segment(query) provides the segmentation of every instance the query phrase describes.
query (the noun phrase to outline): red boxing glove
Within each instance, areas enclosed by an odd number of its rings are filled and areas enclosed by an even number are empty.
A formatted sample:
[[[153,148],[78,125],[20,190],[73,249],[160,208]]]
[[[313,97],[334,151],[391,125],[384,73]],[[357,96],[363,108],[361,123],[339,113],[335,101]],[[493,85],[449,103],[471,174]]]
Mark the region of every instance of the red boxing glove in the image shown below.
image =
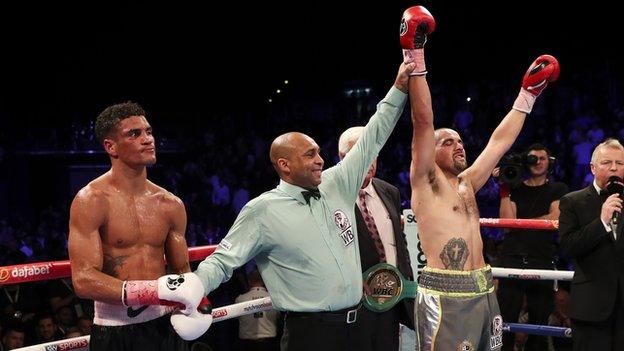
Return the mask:
[[[552,82],[558,79],[560,72],[560,67],[557,59],[550,55],[541,55],[533,62],[523,77],[522,87],[535,96],[539,96],[543,89],[547,86],[548,82]]]
[[[427,35],[433,32],[435,28],[435,20],[429,11],[424,6],[413,6],[404,11],[400,28],[400,41],[403,52],[405,62],[415,62],[416,67],[410,75],[423,75],[427,73],[424,58],[424,46],[427,40]]]
[[[427,39],[427,35],[433,32],[435,28],[435,20],[429,11],[424,6],[413,6],[404,11],[401,22],[400,33],[400,40],[402,48],[407,50],[414,49],[423,49]]]
[[[541,93],[549,83],[557,80],[560,73],[560,67],[557,59],[550,55],[541,55],[533,62],[523,77],[522,86],[519,96],[514,103],[513,108],[521,112],[530,113],[532,109],[535,100]]]
[[[501,199],[506,197],[510,197],[510,187],[508,183],[499,183],[499,194]]]

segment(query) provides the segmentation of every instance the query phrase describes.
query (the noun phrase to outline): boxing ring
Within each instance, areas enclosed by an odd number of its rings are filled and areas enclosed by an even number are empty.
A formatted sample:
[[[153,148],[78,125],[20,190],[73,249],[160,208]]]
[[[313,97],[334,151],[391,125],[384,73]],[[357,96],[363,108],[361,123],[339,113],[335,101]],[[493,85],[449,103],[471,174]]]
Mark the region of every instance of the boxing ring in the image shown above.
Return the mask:
[[[71,276],[71,270],[69,261],[49,261],[0,267],[0,286],[5,285],[66,278]],[[527,270],[491,267],[494,278],[524,279],[529,280],[555,280],[568,281],[572,280],[574,272],[568,271],[539,270],[535,269]],[[212,309],[213,323],[271,309],[273,305],[268,297]],[[552,230],[558,230],[558,221],[549,220],[480,218],[480,224],[485,227],[531,229]],[[572,332],[569,328],[513,323],[504,323],[503,330],[507,332],[521,332],[534,335],[571,338]],[[22,351],[40,351],[77,350],[88,349],[89,341],[89,335],[42,344],[34,345],[16,349]],[[189,260],[193,262],[202,260],[216,250],[216,245],[189,248]],[[410,224],[410,217],[406,215],[407,221],[405,230],[407,235]]]

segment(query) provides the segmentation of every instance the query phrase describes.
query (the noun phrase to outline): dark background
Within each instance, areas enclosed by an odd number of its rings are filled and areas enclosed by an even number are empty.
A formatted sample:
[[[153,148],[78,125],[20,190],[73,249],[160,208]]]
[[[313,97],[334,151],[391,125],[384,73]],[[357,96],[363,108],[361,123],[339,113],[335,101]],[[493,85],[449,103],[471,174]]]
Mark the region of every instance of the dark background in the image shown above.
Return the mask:
[[[247,189],[251,198],[273,187],[278,179],[268,161],[268,144],[278,135],[291,129],[308,133],[320,144],[327,168],[336,162],[336,139],[347,126],[363,125],[394,80],[402,58],[399,43],[399,24],[403,10],[417,3],[404,1],[291,1],[287,3],[257,2],[142,2],[88,1],[80,2],[51,1],[44,3],[25,1],[0,3],[0,265],[66,259],[68,209],[76,190],[110,168],[109,160],[92,136],[92,123],[104,107],[131,99],[143,105],[156,134],[158,163],[148,171],[150,179],[183,199],[188,213],[187,237],[190,247],[216,243],[227,233],[235,215],[230,206],[215,204],[213,179],[224,180],[233,191]],[[581,183],[588,166],[577,177],[572,150],[577,141],[569,137],[576,131],[585,136],[589,126],[578,129],[576,121],[587,117],[599,123],[606,135],[624,138],[624,68],[622,16],[614,1],[592,1],[579,6],[560,2],[494,1],[423,1],[438,23],[426,46],[428,77],[432,92],[436,127],[451,126],[455,113],[467,107],[476,118],[463,135],[469,160],[476,157],[519,91],[521,78],[531,61],[545,52],[560,59],[561,79],[543,93],[514,146],[517,151],[537,140],[554,149],[566,179]],[[412,127],[406,110],[379,157],[378,176],[400,187],[404,208],[409,207],[409,151]],[[492,180],[477,195],[482,218],[498,217],[498,185]],[[213,326],[211,337],[223,339],[221,345],[230,345],[236,331],[233,320]],[[226,287],[210,297],[216,307],[231,303],[237,289]],[[502,239],[499,231],[482,228],[486,250]],[[370,88],[371,95],[347,97],[345,93],[354,88]],[[23,244],[35,251],[27,258],[20,249]]]
[[[248,4],[233,2],[190,4],[174,2],[159,5],[146,2],[27,3],[0,8],[0,26],[2,42],[0,74],[0,111],[5,138],[17,137],[32,125],[53,125],[92,119],[108,104],[131,99],[142,103],[150,113],[151,120],[205,120],[209,126],[210,112],[242,109],[257,110],[285,78],[290,80],[292,89],[300,88],[312,96],[329,92],[348,81],[364,79],[376,87],[384,87],[391,83],[399,60],[398,28],[402,10],[416,3],[406,1],[338,2],[292,2],[282,4],[267,2]],[[563,3],[533,2],[469,2],[425,1],[425,5],[437,19],[437,28],[427,44],[427,60],[431,81],[472,81],[502,76],[519,77],[536,55],[549,52],[560,60],[563,80],[572,78],[575,72],[591,70],[598,65],[610,65],[615,73],[621,73],[621,17],[615,9],[598,0],[578,7]]]
[[[266,126],[260,135],[266,142],[287,130],[301,130],[322,141],[322,137],[334,139],[349,125],[337,124],[326,128],[327,120],[318,121],[278,119],[276,111],[291,99],[323,102],[314,115],[324,115],[340,92],[351,86],[370,86],[377,97],[381,97],[393,81],[401,58],[398,36],[399,24],[403,9],[416,4],[408,1],[364,2],[333,2],[243,3],[233,2],[190,4],[175,1],[162,4],[147,2],[20,3],[0,6],[0,196],[0,214],[17,213],[31,218],[54,202],[66,208],[78,188],[107,169],[108,160],[96,143],[74,148],[67,139],[78,131],[86,130],[103,108],[114,103],[130,100],[143,104],[159,141],[200,137],[203,132],[229,128],[244,128],[251,122]],[[563,85],[595,70],[608,73],[614,82],[622,82],[621,18],[613,6],[599,0],[582,6],[541,2],[422,2],[436,18],[437,26],[426,47],[430,86],[443,88],[442,94],[463,94],[463,90],[444,90],[471,83],[508,80],[507,86],[516,90],[527,67],[539,54],[548,53],[558,57],[562,71],[560,81]],[[182,157],[159,148],[159,165],[177,166]],[[255,185],[252,195],[271,186],[276,178]],[[503,111],[493,111],[486,123],[494,127]],[[403,126],[392,137],[408,140]],[[593,85],[577,82],[573,85],[593,90]],[[50,149],[51,129],[56,139],[54,148]],[[275,95],[277,87],[285,90],[287,94]],[[151,172],[151,178],[158,182],[158,172]],[[326,157],[327,167],[334,163]],[[471,157],[479,150],[469,150]]]

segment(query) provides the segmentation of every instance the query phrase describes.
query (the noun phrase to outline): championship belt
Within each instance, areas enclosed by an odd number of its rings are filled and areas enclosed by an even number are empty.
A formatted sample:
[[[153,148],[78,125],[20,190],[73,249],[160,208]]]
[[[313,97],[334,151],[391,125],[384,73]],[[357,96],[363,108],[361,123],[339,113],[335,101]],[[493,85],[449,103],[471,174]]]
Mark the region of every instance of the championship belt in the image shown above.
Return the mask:
[[[418,286],[416,282],[405,279],[401,272],[396,267],[386,263],[379,263],[367,270],[363,275],[364,284],[368,286],[364,293],[364,299],[363,303],[365,307],[374,312],[384,312],[391,309],[401,300],[405,298],[415,298]]]

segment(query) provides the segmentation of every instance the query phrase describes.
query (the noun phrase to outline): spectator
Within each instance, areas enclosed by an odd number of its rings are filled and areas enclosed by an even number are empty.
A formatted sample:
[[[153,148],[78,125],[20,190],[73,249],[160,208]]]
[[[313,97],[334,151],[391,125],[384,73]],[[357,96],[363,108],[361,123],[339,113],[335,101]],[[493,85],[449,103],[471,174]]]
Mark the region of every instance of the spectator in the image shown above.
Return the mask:
[[[239,317],[239,333],[240,351],[279,351],[278,327],[278,321],[280,314],[277,310],[269,310]],[[250,287],[249,291],[238,296],[235,301],[237,303],[259,299],[270,296],[269,295],[257,268],[249,273],[248,278]]]
[[[1,350],[11,350],[23,347],[24,345],[25,331],[21,326],[16,324],[17,325],[10,325],[5,327],[0,346],[2,346]]]
[[[568,291],[560,289],[555,294],[555,300],[554,309],[548,319],[548,325],[556,327],[571,328],[571,321],[568,313],[569,295]],[[572,351],[572,340],[569,338],[548,337],[548,351]]]
[[[62,333],[58,330],[58,325],[53,316],[49,314],[42,314],[37,317],[36,322],[35,328],[36,334],[36,343],[45,343],[62,339]]]
[[[91,330],[93,323],[93,319],[88,316],[84,315],[80,317],[79,316],[77,323],[78,330],[79,330],[82,335],[89,335],[91,334]]]

